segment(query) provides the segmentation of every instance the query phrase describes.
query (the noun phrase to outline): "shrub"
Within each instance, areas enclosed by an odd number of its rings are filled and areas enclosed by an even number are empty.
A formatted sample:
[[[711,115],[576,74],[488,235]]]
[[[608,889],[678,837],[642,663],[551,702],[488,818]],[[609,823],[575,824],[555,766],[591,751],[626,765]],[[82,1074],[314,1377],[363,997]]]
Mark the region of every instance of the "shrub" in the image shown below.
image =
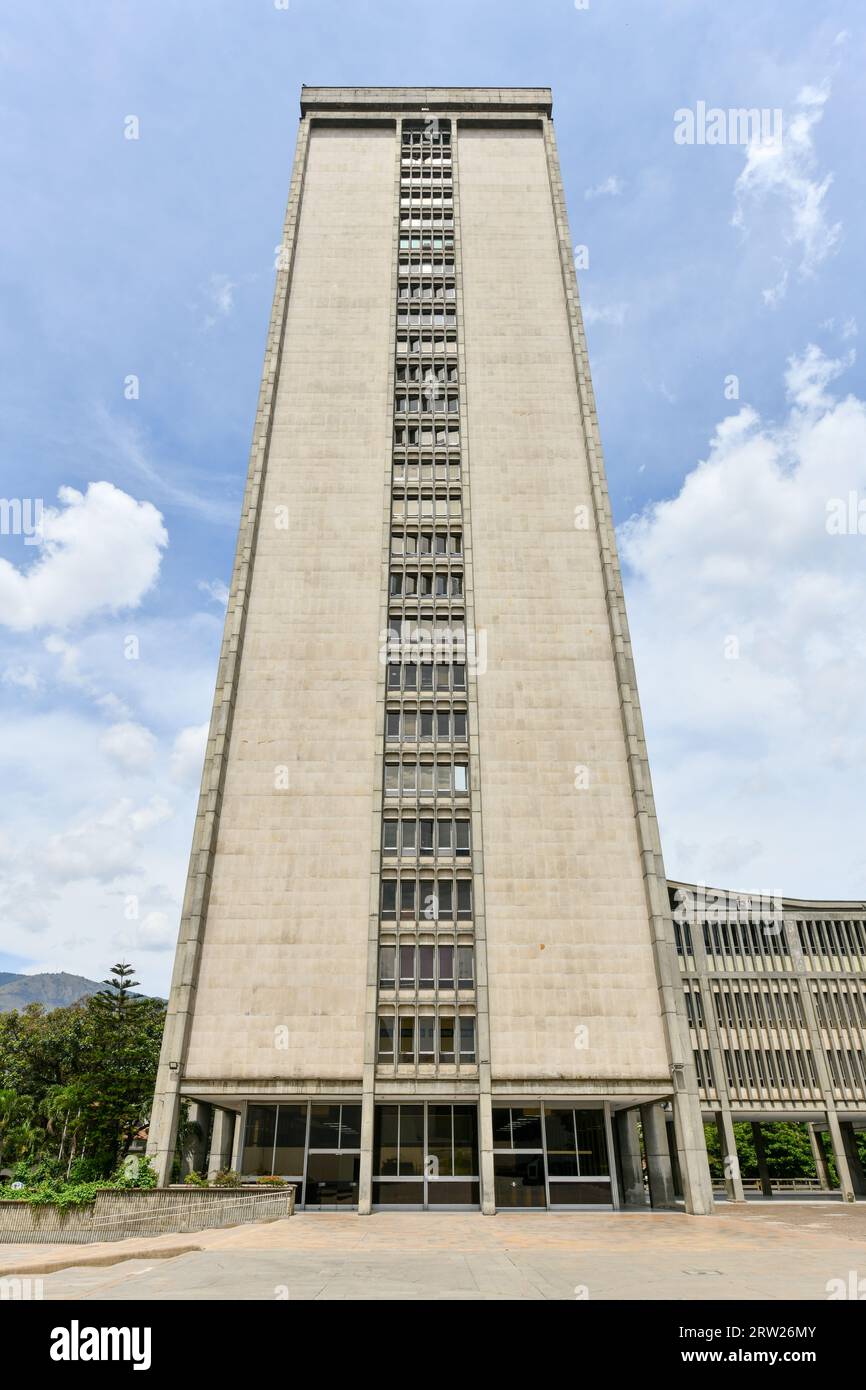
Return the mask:
[[[261,1176],[256,1180],[258,1185],[276,1188],[284,1188],[287,1184],[283,1178],[275,1175]]]
[[[238,1187],[242,1184],[240,1176],[235,1170],[227,1169],[222,1169],[214,1177],[213,1182],[213,1186],[218,1187]]]
[[[208,1187],[208,1180],[206,1176],[197,1172],[190,1172],[183,1178],[183,1184],[193,1186],[204,1188]]]

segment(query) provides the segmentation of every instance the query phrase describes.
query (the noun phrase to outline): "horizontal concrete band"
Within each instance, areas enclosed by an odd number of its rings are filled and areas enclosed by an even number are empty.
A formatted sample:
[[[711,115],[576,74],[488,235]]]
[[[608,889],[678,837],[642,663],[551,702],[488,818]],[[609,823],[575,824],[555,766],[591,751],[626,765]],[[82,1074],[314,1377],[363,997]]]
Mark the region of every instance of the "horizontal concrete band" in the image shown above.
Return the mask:
[[[552,94],[550,88],[478,88],[472,87],[422,88],[404,87],[382,88],[337,88],[304,86],[301,93],[301,113],[306,114],[313,111],[338,109],[413,110],[423,113],[433,106],[438,110],[475,109],[528,112],[532,111],[548,115],[552,114]]]

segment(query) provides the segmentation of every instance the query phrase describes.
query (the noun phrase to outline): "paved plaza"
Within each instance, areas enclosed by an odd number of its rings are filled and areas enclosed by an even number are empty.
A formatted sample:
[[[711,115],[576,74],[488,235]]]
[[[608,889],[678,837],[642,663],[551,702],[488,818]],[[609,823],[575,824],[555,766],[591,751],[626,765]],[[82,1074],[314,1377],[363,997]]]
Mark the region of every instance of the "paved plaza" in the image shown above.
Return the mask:
[[[828,1281],[841,1280],[848,1289],[866,1278],[866,1205],[779,1202],[720,1209],[711,1218],[692,1218],[679,1213],[465,1214],[299,1214],[283,1222],[150,1240],[123,1242],[113,1247],[0,1247],[0,1272],[36,1273],[58,1258],[83,1263],[41,1276],[44,1298],[71,1300],[230,1300],[463,1300],[828,1299]],[[88,1263],[94,1260],[116,1260],[119,1248],[147,1255],[110,1264]]]

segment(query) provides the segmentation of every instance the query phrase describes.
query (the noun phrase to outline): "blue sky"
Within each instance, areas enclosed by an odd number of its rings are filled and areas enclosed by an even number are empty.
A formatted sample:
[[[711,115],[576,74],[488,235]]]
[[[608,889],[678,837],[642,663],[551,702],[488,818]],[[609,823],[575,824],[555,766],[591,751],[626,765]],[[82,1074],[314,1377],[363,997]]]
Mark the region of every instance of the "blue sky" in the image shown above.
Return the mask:
[[[1,969],[66,969],[98,977],[124,953],[149,989],[167,988],[233,549],[296,129],[300,85],[550,85],[574,242],[590,250],[579,276],[669,874],[739,887],[841,897],[866,897],[860,785],[865,754],[866,536],[827,534],[826,507],[835,497],[866,496],[866,418],[858,326],[863,324],[864,115],[862,6],[855,3],[603,0],[526,3],[324,3],[320,0],[100,3],[61,7],[35,1],[0,20],[1,204],[0,404],[4,497],[45,499],[47,545],[0,535],[0,771],[4,792],[0,847]],[[740,145],[682,146],[673,141],[675,110],[708,106],[782,108],[786,133],[779,158],[764,164]],[[139,120],[138,140],[124,138],[127,117]]]

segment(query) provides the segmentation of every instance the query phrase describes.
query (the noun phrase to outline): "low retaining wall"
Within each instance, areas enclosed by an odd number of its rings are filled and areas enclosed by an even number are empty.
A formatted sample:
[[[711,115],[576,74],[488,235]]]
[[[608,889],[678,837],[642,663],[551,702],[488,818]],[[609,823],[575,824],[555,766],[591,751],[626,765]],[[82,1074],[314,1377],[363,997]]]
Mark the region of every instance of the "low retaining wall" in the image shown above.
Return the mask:
[[[62,1210],[52,1205],[36,1205],[23,1201],[0,1201],[0,1244],[37,1243],[88,1243],[133,1237],[189,1232],[283,1219],[293,1214],[296,1190],[294,1186],[265,1190],[254,1187],[211,1189],[183,1187],[157,1189],[101,1190],[90,1205]]]

